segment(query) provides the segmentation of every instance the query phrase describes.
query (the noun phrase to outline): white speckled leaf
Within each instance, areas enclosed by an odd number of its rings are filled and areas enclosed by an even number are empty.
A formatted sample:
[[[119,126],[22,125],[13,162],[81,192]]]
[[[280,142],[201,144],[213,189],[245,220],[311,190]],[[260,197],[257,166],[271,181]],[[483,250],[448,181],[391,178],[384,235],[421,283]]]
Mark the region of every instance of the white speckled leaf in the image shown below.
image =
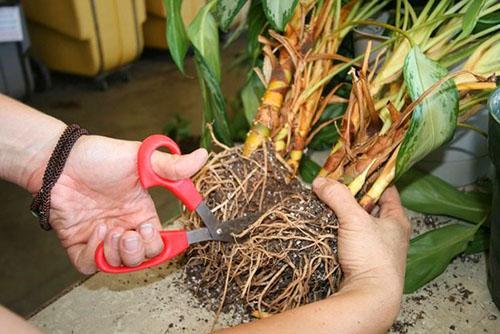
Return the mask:
[[[216,7],[215,15],[219,23],[219,25],[223,31],[227,31],[230,25],[234,18],[243,6],[247,0],[218,0]]]
[[[213,3],[207,3],[198,13],[187,29],[187,34],[193,45],[204,59],[213,75],[220,81],[221,75],[220,55],[219,44],[219,36],[217,24],[213,16],[210,11]]]
[[[299,0],[263,0],[262,2],[265,14],[268,20],[274,28],[280,31],[283,31],[286,25],[292,16],[295,8]]]
[[[458,91],[452,79],[448,80],[436,89],[419,104],[414,109],[409,127],[398,154],[396,168],[396,174],[397,178],[429,153],[450,139],[455,131],[458,112]],[[407,87],[408,93],[412,100],[416,100],[429,88],[447,74],[447,70],[424,55],[418,47],[414,46],[406,57],[404,67],[404,79]]]

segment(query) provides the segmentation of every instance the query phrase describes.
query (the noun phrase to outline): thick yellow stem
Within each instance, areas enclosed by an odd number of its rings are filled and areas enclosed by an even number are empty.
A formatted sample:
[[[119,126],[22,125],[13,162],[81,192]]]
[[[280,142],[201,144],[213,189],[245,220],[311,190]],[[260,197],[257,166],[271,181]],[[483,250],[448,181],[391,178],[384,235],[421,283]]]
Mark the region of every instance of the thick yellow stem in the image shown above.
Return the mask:
[[[252,154],[262,143],[265,139],[269,137],[270,133],[270,129],[261,124],[255,124],[249,132],[245,141],[243,148],[243,155],[248,156]]]
[[[462,83],[458,83],[457,88],[459,91],[472,90],[493,90],[497,87],[495,82],[466,82]]]
[[[355,196],[362,188],[366,180],[368,172],[373,164],[378,160],[374,159],[365,169],[362,173],[355,178],[348,186],[353,196]]]
[[[275,140],[275,148],[276,152],[281,152],[285,150],[286,146],[285,138],[286,139],[287,138],[289,130],[289,128],[288,124],[284,124],[286,125],[279,131],[274,140]]]
[[[360,199],[360,204],[366,211],[371,212],[385,190],[391,183],[395,179],[396,161],[400,145],[396,150],[395,150],[385,166],[384,167],[381,173],[367,193]]]

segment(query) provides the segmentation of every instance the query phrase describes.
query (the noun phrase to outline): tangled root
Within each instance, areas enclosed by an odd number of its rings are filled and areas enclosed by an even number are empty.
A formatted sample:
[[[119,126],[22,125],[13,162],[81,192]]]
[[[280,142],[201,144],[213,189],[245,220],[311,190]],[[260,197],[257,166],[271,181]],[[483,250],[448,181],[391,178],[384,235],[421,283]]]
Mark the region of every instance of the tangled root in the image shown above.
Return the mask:
[[[281,312],[308,303],[325,298],[337,290],[341,274],[337,259],[337,232],[338,224],[334,213],[296,179],[291,177],[291,173],[273,152],[268,152],[266,145],[247,158],[242,156],[240,147],[226,149],[219,153],[211,155],[209,162],[197,175],[193,181],[218,219],[228,220],[258,212],[259,218],[238,236],[238,242],[233,244],[214,241],[192,245],[187,254],[186,275],[188,285],[203,304],[209,306],[214,310],[223,305],[243,304],[247,311],[257,310],[260,314]],[[203,225],[196,214],[184,212],[182,217],[188,221],[192,229]]]

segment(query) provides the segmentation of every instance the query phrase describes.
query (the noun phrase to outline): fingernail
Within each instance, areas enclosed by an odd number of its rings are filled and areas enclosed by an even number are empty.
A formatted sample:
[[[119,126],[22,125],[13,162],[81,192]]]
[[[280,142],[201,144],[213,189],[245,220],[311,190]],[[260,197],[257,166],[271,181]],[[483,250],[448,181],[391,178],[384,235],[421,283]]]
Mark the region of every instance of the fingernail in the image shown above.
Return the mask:
[[[313,188],[315,188],[319,187],[325,183],[326,181],[327,180],[323,177],[316,177],[313,182],[312,184]]]
[[[140,229],[140,233],[144,239],[144,240],[148,241],[152,238],[154,234],[154,230],[152,224],[148,224],[150,223],[141,225]]]
[[[97,232],[97,235],[99,240],[103,240],[106,234],[107,228],[108,227],[104,224],[99,224]]]
[[[118,249],[119,247],[119,240],[123,233],[117,232],[112,235],[111,242],[112,246],[114,249]]]
[[[138,250],[139,245],[139,241],[137,237],[135,236],[131,237],[129,237],[124,240],[124,246],[127,251],[132,252]]]

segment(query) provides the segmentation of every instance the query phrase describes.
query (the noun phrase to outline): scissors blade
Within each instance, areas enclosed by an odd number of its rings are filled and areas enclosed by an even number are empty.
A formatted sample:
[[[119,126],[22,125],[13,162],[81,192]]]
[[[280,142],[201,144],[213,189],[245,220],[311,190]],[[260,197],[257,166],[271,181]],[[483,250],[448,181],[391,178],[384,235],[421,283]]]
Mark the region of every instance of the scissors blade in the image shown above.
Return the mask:
[[[234,242],[235,240],[232,234],[238,234],[255,221],[260,215],[260,213],[256,213],[245,216],[235,219],[221,222],[217,219],[206,205],[203,200],[196,209],[196,211],[203,221],[209,232],[213,240],[228,242]]]
[[[221,236],[223,236],[225,240],[232,242],[236,242],[236,238],[233,236],[240,233],[257,220],[262,214],[261,212],[257,212],[239,217],[235,219],[224,221],[220,223],[219,227],[222,231]]]
[[[197,243],[210,240],[214,240],[213,239],[208,229],[209,228],[201,228],[199,229],[187,231],[187,239],[189,244]]]
[[[204,201],[203,201],[196,207],[196,211],[204,223],[213,239],[214,240],[220,240],[216,238],[221,234],[217,232],[219,228],[219,223],[218,219],[217,219],[206,205]]]

